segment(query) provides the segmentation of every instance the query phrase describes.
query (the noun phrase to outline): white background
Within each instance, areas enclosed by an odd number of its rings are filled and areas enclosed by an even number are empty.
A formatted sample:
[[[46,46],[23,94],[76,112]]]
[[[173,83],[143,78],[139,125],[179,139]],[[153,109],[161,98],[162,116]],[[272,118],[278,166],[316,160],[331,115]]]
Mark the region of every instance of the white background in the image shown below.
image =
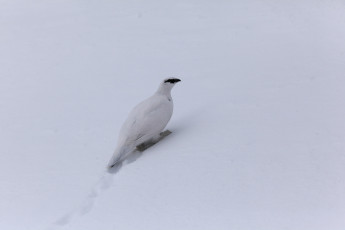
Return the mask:
[[[10,1],[0,0],[0,228],[11,230],[40,230],[59,229],[82,230],[172,229],[297,230],[344,230],[345,226],[345,7],[344,1],[334,0],[273,1],[267,0],[197,1],[111,0],[69,1]],[[132,107],[155,92],[160,82],[166,77],[177,77],[183,80],[172,90],[176,110],[167,128],[173,133],[132,162],[128,162],[115,174],[106,173],[105,167],[113,152],[120,127]]]

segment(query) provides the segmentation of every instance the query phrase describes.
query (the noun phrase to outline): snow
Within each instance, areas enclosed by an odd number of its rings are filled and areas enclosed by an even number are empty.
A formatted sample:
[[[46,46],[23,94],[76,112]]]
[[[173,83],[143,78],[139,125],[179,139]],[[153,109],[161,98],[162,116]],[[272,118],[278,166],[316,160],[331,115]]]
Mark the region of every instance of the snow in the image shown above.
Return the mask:
[[[137,1],[41,1],[1,0],[0,5],[0,137],[1,141],[0,150],[0,229],[22,230],[157,229],[184,229],[289,230],[322,229],[343,230],[345,226],[345,100],[345,42],[345,4],[342,0],[262,1],[237,0],[229,1]],[[173,117],[167,127],[173,133],[141,154],[136,154],[116,172],[108,173],[105,168],[116,145],[117,134],[129,111],[139,102],[154,93],[163,78],[178,77],[183,80],[175,86],[172,92],[175,105]]]

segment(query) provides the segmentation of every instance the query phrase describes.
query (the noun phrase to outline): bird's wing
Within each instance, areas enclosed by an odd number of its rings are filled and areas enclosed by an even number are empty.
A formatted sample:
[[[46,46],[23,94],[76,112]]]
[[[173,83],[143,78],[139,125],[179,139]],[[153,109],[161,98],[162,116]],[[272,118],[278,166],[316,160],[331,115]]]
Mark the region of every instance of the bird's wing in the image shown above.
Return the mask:
[[[143,142],[152,137],[158,134],[162,131],[169,121],[171,117],[173,107],[171,102],[166,98],[161,96],[152,96],[135,107],[130,114],[123,126],[120,133],[126,143],[139,142]]]

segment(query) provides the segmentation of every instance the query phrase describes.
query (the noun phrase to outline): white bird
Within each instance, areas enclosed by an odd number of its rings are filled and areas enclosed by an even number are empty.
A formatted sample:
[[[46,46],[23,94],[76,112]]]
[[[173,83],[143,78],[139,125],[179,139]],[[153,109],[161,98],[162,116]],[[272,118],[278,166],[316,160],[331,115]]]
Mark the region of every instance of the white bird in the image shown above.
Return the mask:
[[[171,95],[171,90],[175,84],[182,80],[175,78],[167,78],[161,84],[155,94],[137,105],[130,113],[127,119],[122,126],[119,134],[117,146],[112,157],[108,164],[109,169],[122,160],[124,156],[134,151],[137,146],[153,141],[158,140],[162,131],[165,128],[171,117],[173,112],[173,101]]]

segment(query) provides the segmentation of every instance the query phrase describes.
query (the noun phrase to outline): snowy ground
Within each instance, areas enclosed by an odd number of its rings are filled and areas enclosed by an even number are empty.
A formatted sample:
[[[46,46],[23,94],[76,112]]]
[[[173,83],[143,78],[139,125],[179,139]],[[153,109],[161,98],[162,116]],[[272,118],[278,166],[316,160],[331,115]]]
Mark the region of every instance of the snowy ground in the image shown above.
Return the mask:
[[[307,230],[345,230],[345,28],[345,2],[340,0],[262,1],[181,1],[105,1],[39,1],[0,0],[0,206],[0,229],[17,230],[93,230],[162,229]],[[155,91],[162,79],[168,77],[178,77],[183,80],[172,90],[176,110],[168,127],[174,133],[123,166],[114,174],[106,173],[105,167],[115,147],[119,128],[132,107]]]

